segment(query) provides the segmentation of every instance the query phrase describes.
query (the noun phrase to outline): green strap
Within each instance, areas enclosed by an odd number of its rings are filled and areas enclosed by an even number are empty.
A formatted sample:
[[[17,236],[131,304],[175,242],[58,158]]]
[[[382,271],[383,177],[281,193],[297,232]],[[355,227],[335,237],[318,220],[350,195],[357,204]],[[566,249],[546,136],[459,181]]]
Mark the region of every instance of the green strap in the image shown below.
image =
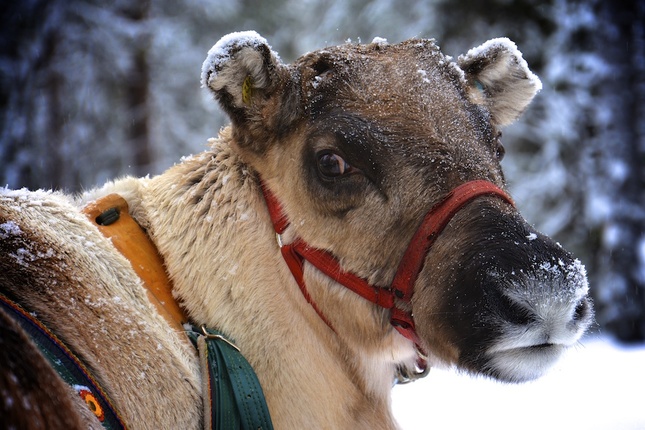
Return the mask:
[[[121,417],[105,392],[79,357],[66,346],[62,341],[31,313],[22,308],[19,304],[0,293],[0,309],[4,310],[7,315],[13,318],[29,336],[40,352],[65,383],[72,387],[84,401],[100,422],[105,429],[125,429],[126,427]]]
[[[238,348],[218,331],[202,327],[203,334],[193,332],[189,334],[192,339],[196,341],[200,354],[205,382],[205,428],[220,430],[240,429],[245,430],[272,430],[273,428],[269,412],[261,386],[253,369],[240,352]]]

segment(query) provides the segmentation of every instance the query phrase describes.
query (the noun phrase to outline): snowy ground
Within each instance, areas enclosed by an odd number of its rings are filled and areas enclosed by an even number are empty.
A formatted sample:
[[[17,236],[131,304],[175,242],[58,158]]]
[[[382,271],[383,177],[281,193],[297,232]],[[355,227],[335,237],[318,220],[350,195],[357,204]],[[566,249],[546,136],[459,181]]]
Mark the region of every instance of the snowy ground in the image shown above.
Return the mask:
[[[411,384],[395,387],[393,391],[393,408],[403,430],[484,429],[504,430],[508,429],[591,430],[645,430],[645,346],[626,348],[603,337],[589,337],[584,339],[578,347],[572,350],[544,377],[537,381],[521,385],[509,385],[483,379],[474,379],[451,370],[433,369],[425,379]]]

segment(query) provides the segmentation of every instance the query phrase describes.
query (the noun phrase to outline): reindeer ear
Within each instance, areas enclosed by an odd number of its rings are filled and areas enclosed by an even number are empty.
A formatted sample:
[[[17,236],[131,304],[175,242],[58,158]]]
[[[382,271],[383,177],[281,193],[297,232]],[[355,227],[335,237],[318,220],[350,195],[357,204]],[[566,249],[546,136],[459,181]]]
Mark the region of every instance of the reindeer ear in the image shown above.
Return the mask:
[[[280,60],[277,53],[273,52],[265,39],[253,31],[230,33],[218,41],[210,50],[203,64],[201,78],[202,86],[207,88],[213,93],[223,109],[232,119],[234,135],[242,146],[248,144],[258,151],[263,132],[280,133],[277,129],[286,127],[295,117],[293,83],[288,69]]]
[[[514,43],[506,38],[499,38],[488,41],[476,48],[471,49],[468,53],[459,57],[457,62],[460,68],[464,71],[469,89],[469,95],[474,103],[487,105],[491,113],[493,122],[501,126],[510,124],[518,118],[533,98],[542,87],[539,78],[530,71],[526,62]]]

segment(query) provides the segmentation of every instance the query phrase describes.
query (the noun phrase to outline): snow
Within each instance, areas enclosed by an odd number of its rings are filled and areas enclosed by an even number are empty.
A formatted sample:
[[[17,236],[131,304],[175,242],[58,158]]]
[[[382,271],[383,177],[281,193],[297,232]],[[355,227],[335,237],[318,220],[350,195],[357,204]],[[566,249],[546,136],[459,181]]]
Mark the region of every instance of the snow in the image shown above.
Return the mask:
[[[491,52],[502,50],[506,51],[513,57],[517,59],[519,65],[528,78],[538,90],[538,91],[542,89],[542,84],[540,80],[529,68],[527,63],[524,59],[522,54],[518,49],[515,43],[509,39],[504,37],[489,40],[481,45],[471,49],[464,55],[460,56],[460,60],[464,60],[466,61],[472,58],[489,56]]]
[[[313,82],[312,80],[311,84],[314,89],[317,89],[320,84],[323,80],[324,79],[320,76],[315,76]]]
[[[422,69],[418,69],[417,72],[422,78],[423,82],[427,83],[431,83],[431,82],[427,77],[427,73],[426,71]]]
[[[0,224],[0,239],[6,239],[11,236],[19,236],[22,232],[19,226],[13,221],[8,221]]]
[[[578,346],[569,350],[547,375],[536,381],[519,385],[504,384],[489,379],[477,378],[446,369],[433,368],[425,379],[406,385],[395,386],[393,390],[393,407],[395,416],[403,430],[449,429],[540,430],[544,429],[627,430],[645,430],[645,414],[643,407],[642,389],[645,385],[645,345],[630,348],[621,346],[602,336],[590,336],[583,339]]]
[[[208,78],[221,68],[222,64],[230,59],[230,52],[233,47],[238,46],[238,47],[247,46],[256,47],[261,45],[265,45],[269,46],[267,40],[254,31],[244,31],[240,32],[234,32],[226,35],[219,40],[208,52],[207,57],[202,66],[201,77],[201,82],[203,87],[208,87]],[[272,51],[273,55],[278,58],[278,54]]]

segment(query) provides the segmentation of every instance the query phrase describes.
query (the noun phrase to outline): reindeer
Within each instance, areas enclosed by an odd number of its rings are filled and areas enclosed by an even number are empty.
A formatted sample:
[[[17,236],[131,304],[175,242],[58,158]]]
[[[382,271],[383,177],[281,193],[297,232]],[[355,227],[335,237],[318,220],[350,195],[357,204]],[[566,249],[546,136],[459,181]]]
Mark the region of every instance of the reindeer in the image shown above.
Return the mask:
[[[516,120],[542,86],[513,43],[506,39],[494,39],[452,61],[430,40],[410,40],[394,45],[378,38],[371,44],[345,44],[309,53],[287,66],[257,32],[226,35],[210,51],[202,69],[202,85],[212,93],[231,120],[203,153],[186,158],[157,177],[124,178],[74,197],[51,191],[3,190],[0,199],[0,291],[35,316],[71,349],[104,388],[125,424],[132,428],[199,428],[207,419],[202,411],[202,381],[196,352],[182,331],[162,316],[148,298],[135,268],[81,211],[83,206],[115,192],[127,203],[127,212],[143,228],[158,251],[173,286],[173,295],[191,322],[220,330],[237,346],[257,372],[275,428],[396,429],[390,406],[390,389],[396,380],[421,376],[433,365],[453,365],[470,373],[518,383],[540,377],[585,332],[593,316],[584,266],[556,242],[535,230],[522,217],[507,194],[500,162],[504,152],[500,129]],[[75,389],[42,382],[52,402],[26,408],[20,400],[36,393],[43,403],[48,401],[37,385],[16,384],[1,388],[5,416],[17,420],[37,410],[79,403]],[[101,425],[92,413],[67,411],[86,427],[97,428]],[[0,357],[9,363],[3,379],[16,382],[20,361]],[[41,363],[48,381],[58,378]],[[6,341],[15,348],[29,341]]]

